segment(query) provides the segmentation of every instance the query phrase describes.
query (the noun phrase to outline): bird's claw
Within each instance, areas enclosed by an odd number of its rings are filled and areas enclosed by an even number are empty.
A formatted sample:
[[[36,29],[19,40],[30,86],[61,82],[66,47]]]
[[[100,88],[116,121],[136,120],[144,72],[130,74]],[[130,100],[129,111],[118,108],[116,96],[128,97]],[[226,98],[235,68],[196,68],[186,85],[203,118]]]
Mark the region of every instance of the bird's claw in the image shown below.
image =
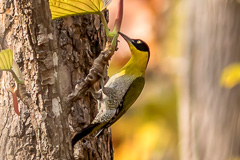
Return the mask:
[[[92,95],[95,99],[100,100],[102,98],[102,94],[101,90],[97,91],[98,92],[94,91],[95,90],[91,87],[89,90]]]

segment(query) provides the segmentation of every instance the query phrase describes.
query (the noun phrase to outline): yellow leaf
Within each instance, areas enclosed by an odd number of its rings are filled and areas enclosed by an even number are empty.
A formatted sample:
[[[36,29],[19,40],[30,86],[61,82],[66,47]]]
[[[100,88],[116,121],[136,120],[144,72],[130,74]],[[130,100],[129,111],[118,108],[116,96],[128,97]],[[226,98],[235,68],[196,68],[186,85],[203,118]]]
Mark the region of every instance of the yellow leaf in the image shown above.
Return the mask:
[[[231,88],[238,84],[239,82],[240,84],[240,63],[234,63],[236,64],[231,64],[225,68],[224,69],[221,76],[220,85],[226,88]]]
[[[13,75],[17,83],[21,83],[22,84],[24,83],[22,74],[17,64],[13,59],[13,54],[12,50],[8,49],[4,50],[3,49],[0,53],[0,70],[5,71],[10,71]]]
[[[10,70],[12,68],[13,60],[13,52],[9,49],[5,49],[7,50],[2,50],[0,53],[0,70]]]
[[[49,3],[52,15],[52,19],[54,19],[62,17],[77,15],[82,14],[96,14],[100,12],[106,8],[111,2],[113,0],[49,0]]]

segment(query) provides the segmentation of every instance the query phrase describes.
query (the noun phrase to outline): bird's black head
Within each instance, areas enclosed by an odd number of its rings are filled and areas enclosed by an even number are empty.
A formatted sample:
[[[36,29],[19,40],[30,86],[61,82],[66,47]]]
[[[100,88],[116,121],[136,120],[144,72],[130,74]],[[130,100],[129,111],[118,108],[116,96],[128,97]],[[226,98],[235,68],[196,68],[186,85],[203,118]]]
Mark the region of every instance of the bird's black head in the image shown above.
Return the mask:
[[[139,39],[131,39],[131,42],[138,50],[143,51],[149,52],[149,48],[147,44],[143,41]]]
[[[146,42],[143,41],[139,39],[132,39],[127,36],[124,34],[120,32],[118,33],[127,41],[134,45],[136,48],[137,49],[141,51],[149,52],[149,48]]]
[[[120,32],[119,33],[128,43],[130,48],[133,52],[137,51],[141,51],[138,53],[142,53],[142,55],[147,55],[147,63],[148,63],[150,56],[150,51],[148,45],[143,41],[139,39],[132,39],[127,36],[124,34]]]

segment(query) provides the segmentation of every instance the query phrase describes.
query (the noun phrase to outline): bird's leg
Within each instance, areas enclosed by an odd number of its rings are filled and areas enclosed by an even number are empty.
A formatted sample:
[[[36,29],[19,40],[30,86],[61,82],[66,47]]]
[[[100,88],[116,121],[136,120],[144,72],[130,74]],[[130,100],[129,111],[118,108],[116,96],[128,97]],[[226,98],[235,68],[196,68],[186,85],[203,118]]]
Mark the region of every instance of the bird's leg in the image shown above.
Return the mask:
[[[9,85],[9,88],[8,86],[7,88],[5,84],[6,89],[7,90],[12,93],[13,98],[13,102],[14,110],[15,111],[17,115],[21,115],[20,114],[18,106],[17,93],[17,88],[18,86],[16,82],[15,81],[15,86],[13,87]]]
[[[102,90],[104,94],[109,96],[110,94],[114,94],[115,93],[115,89],[107,87],[104,87]]]
[[[104,78],[107,77],[107,72],[106,67],[105,65],[103,73],[101,74],[98,73],[98,76],[101,78],[99,80],[100,88],[103,89],[106,81],[108,81]]]
[[[101,100],[102,96],[102,92],[100,88],[100,90],[96,92],[92,86],[91,88],[90,86],[89,91],[95,99],[100,100]]]
[[[88,90],[95,99],[100,100],[102,96],[100,91],[97,91],[97,93],[93,87],[92,85]],[[81,79],[77,81],[77,84],[79,84],[85,81],[82,77]]]
[[[99,81],[100,89],[98,91],[94,91],[96,90],[92,87],[89,88],[90,93],[92,94],[95,99],[100,100],[101,100],[102,96],[102,92],[105,87],[104,88],[105,83],[105,79],[103,78],[107,77],[107,71],[106,73],[104,68],[104,73],[102,74],[97,73],[97,74],[100,78]]]

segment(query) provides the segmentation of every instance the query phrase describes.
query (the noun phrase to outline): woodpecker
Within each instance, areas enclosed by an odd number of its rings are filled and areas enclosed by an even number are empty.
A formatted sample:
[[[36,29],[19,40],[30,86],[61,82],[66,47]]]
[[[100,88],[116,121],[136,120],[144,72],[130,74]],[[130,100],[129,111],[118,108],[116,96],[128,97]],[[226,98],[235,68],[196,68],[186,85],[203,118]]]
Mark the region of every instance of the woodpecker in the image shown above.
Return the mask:
[[[110,127],[114,123],[129,109],[139,96],[144,87],[145,81],[145,73],[150,56],[149,46],[143,41],[139,39],[132,39],[120,32],[118,33],[125,39],[129,46],[131,52],[131,56],[130,60],[126,64],[126,65],[121,68],[119,72],[112,76],[104,86],[103,88],[98,91],[97,102],[98,100],[98,113],[92,123],[74,136],[72,140],[72,147],[81,139],[87,135],[98,131],[97,136],[106,128]]]

